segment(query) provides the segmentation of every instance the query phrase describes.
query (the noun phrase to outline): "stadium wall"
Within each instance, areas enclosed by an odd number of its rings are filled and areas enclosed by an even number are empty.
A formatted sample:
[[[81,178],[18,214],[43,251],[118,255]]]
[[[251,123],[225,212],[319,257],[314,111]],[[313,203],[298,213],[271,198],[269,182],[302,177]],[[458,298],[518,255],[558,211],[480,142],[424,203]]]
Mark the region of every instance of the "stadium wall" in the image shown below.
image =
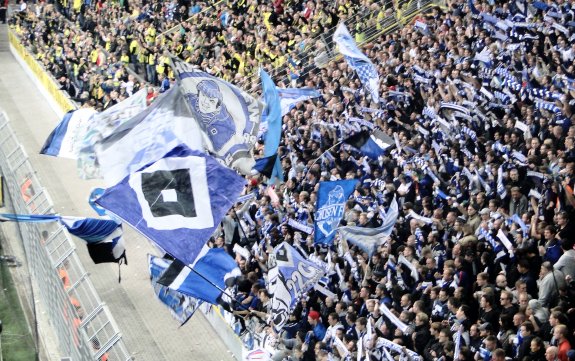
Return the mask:
[[[12,54],[36,86],[46,99],[60,119],[64,114],[70,110],[78,108],[76,105],[65,92],[61,90],[55,78],[46,72],[41,64],[28,51],[19,41],[15,33],[10,29],[8,33],[9,35],[10,49]]]

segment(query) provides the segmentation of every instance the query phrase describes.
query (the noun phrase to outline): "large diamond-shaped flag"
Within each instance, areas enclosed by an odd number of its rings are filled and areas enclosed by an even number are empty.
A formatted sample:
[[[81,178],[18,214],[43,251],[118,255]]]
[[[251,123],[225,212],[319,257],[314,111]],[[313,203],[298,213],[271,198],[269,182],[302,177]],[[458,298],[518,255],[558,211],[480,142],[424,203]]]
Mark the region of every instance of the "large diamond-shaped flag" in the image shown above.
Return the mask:
[[[128,176],[118,184],[108,189],[96,202],[128,223],[153,241],[170,254],[187,264],[192,264],[202,247],[214,231],[243,189],[245,180],[234,171],[221,165],[212,157],[181,145],[175,148],[161,159]]]

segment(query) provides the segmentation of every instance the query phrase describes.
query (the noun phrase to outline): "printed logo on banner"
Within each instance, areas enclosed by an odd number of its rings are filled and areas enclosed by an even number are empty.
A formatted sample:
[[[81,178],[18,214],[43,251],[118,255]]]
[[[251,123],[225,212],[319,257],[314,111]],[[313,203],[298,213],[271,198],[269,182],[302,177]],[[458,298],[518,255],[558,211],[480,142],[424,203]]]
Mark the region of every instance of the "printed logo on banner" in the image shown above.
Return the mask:
[[[190,174],[189,169],[178,169],[176,170],[160,170],[150,173],[146,173],[142,174],[142,191],[152,214],[155,217],[160,217],[172,215],[181,215],[184,217],[196,217],[197,215],[194,200]]]
[[[316,211],[316,221],[319,229],[326,237],[333,233],[338,225],[343,215],[345,202],[344,191],[342,187],[338,185],[328,193],[328,202]]]
[[[200,229],[212,227],[213,221],[206,175],[206,163],[203,157],[190,156],[185,158],[165,158],[157,162],[141,173],[136,173],[129,180],[130,185],[135,192],[142,208],[142,215],[148,227],[160,230],[168,230],[176,228],[183,228]]]
[[[324,270],[319,268],[313,263],[301,257],[297,251],[288,244],[284,242],[275,249],[274,254],[270,255],[268,278],[269,280],[268,287],[272,300],[272,311],[274,328],[280,329],[288,320],[289,314],[301,296],[317,283],[317,281],[324,275]]]

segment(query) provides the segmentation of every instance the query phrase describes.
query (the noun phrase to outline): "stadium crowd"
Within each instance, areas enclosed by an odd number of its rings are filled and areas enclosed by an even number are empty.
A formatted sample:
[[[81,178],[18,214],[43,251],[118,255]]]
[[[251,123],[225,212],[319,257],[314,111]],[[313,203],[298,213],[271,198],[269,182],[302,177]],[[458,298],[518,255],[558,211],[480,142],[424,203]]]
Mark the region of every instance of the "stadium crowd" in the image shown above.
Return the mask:
[[[253,322],[274,340],[275,360],[343,360],[361,355],[370,360],[386,359],[384,338],[404,347],[399,359],[414,359],[405,349],[416,351],[424,360],[574,360],[575,303],[575,226],[573,218],[574,197],[575,127],[572,119],[575,102],[575,8],[570,1],[450,1],[395,32],[378,37],[362,48],[376,66],[380,77],[381,104],[375,104],[345,60],[333,60],[315,37],[354,13],[363,14],[359,32],[377,25],[386,15],[386,7],[369,0],[310,1],[265,3],[254,0],[215,4],[210,12],[206,3],[159,2],[133,3],[125,0],[122,4],[99,1],[93,6],[76,1],[69,6],[42,4],[11,19],[14,29],[72,97],[103,110],[143,86],[126,69],[144,75],[150,84],[164,91],[172,79],[168,62],[170,52],[210,73],[253,90],[253,74],[259,65],[282,70],[273,72],[278,86],[318,87],[323,97],[299,104],[284,116],[280,153],[286,181],[270,195],[261,178],[252,177],[247,190],[258,194],[255,200],[237,206],[223,221],[221,236],[213,240],[214,246],[232,248],[236,243],[253,251],[248,259],[236,255],[244,277],[238,286],[234,313],[240,321],[243,338]],[[311,235],[286,223],[290,219],[312,227],[320,180],[358,179],[360,184],[347,204],[341,224],[372,228],[381,225],[380,211],[397,199],[400,215],[391,237],[371,256],[339,238],[330,248],[315,246]],[[271,316],[270,297],[265,288],[267,254],[284,240],[311,257],[331,265],[324,291],[312,290],[301,299],[281,334],[274,334],[268,324]],[[363,128],[377,127],[397,140],[385,156],[372,160],[340,141]],[[176,32],[159,36],[190,14],[198,14],[193,21],[182,23]],[[402,322],[381,313],[382,303]]]

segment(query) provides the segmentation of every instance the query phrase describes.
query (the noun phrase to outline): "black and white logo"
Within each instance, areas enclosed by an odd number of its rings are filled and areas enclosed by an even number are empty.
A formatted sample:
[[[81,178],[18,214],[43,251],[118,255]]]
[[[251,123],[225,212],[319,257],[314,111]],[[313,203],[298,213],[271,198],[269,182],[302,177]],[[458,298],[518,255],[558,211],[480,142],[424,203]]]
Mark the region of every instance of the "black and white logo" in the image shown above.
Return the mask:
[[[160,230],[166,230],[182,228],[199,229],[214,227],[206,169],[206,159],[198,156],[191,156],[182,158],[164,158],[140,172],[134,174],[130,177],[129,184],[135,192],[141,207],[142,217],[146,222],[148,227]]]

